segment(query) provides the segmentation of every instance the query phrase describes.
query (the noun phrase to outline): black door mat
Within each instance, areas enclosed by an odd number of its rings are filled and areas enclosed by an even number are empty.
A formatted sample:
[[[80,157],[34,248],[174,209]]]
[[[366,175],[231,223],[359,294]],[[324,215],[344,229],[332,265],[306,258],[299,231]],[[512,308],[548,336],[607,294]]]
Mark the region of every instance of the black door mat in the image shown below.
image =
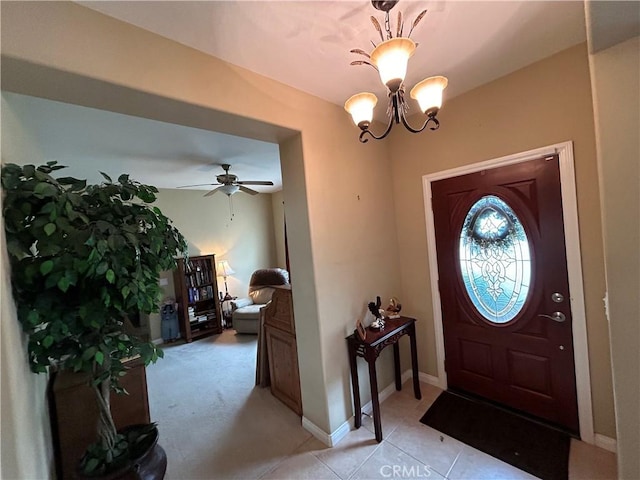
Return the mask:
[[[486,403],[446,391],[441,393],[421,419],[421,422],[466,444],[522,470],[545,480],[566,480],[568,476],[568,466],[570,443],[570,435]]]

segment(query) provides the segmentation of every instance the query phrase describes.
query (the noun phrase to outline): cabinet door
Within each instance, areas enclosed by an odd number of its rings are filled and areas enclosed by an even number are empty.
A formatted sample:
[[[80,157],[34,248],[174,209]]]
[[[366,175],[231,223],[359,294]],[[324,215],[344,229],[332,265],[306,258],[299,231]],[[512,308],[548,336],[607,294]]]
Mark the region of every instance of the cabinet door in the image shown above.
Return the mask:
[[[299,415],[302,415],[302,409],[296,340],[295,336],[273,327],[265,326],[271,382],[271,393]]]

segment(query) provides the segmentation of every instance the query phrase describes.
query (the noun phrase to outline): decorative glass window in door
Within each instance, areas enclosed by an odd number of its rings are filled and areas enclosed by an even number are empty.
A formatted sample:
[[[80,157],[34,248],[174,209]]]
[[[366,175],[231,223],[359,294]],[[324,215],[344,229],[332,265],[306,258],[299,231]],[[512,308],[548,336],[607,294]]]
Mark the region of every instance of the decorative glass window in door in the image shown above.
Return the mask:
[[[487,195],[478,200],[470,209],[465,218],[460,236],[459,255],[463,283],[471,301],[479,313],[490,322],[500,324],[509,322],[522,310],[528,295],[531,282],[531,262],[528,238],[521,222],[509,205],[497,196]]]

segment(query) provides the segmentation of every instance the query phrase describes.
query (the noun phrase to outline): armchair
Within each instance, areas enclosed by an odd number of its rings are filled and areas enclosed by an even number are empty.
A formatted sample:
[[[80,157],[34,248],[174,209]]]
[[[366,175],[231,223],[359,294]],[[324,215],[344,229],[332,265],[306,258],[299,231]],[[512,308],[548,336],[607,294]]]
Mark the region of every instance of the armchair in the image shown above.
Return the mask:
[[[250,279],[248,297],[243,298],[239,298],[231,302],[232,310],[232,323],[237,333],[241,333],[258,334],[259,329],[261,309],[270,301],[275,288],[290,288],[289,275],[286,270],[279,268],[269,268],[257,270],[253,273]]]

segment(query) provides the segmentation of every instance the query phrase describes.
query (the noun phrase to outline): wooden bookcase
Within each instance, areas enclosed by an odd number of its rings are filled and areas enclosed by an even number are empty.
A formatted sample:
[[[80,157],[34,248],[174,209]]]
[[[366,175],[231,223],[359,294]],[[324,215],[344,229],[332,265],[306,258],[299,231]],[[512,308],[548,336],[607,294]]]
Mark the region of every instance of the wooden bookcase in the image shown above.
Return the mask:
[[[191,342],[195,339],[206,335],[222,333],[222,319],[218,294],[215,255],[190,257],[186,263],[184,258],[178,259],[178,267],[174,272],[174,281],[178,306],[178,315],[180,323],[180,329],[182,336],[187,342]]]

